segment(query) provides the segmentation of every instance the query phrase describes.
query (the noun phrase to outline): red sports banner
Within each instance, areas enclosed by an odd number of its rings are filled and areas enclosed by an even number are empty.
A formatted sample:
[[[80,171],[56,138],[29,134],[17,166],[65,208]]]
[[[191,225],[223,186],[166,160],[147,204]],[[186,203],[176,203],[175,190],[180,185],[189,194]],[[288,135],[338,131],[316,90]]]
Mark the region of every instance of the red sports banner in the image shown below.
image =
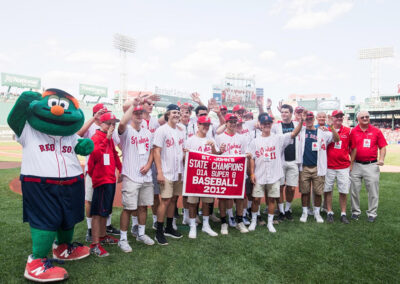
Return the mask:
[[[190,151],[186,153],[185,166],[185,177],[183,187],[183,196],[191,196],[235,199],[236,198],[244,198],[245,186],[246,159],[245,155],[235,156],[222,156]]]

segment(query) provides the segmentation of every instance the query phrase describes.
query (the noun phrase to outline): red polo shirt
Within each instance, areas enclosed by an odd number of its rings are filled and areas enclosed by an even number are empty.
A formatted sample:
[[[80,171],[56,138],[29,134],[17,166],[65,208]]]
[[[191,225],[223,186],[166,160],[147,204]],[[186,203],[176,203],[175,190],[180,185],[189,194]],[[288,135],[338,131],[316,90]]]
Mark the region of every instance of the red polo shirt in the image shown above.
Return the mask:
[[[328,168],[331,169],[344,169],[350,167],[350,155],[349,157],[350,151],[350,128],[348,127],[341,126],[338,132],[340,137],[340,141],[335,143],[335,142],[330,143],[327,148]]]
[[[369,127],[363,132],[358,124],[355,128],[354,127],[350,134],[350,143],[351,149],[357,148],[356,161],[366,162],[368,161],[377,160],[378,154],[378,148],[380,149],[388,145],[382,133],[379,129],[369,124]]]

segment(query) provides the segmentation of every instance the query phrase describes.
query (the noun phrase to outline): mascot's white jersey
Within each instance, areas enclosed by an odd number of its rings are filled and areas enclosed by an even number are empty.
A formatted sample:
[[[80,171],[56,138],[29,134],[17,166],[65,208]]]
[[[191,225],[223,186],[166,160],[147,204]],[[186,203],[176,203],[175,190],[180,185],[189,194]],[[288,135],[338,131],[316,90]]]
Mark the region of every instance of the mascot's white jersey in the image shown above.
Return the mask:
[[[21,168],[21,175],[30,175],[44,177],[63,178],[77,176],[83,173],[82,168],[76,154],[75,155],[74,149],[78,142],[79,136],[75,134],[70,136],[52,136],[33,129],[27,121],[20,137],[16,139],[23,147],[23,156]]]

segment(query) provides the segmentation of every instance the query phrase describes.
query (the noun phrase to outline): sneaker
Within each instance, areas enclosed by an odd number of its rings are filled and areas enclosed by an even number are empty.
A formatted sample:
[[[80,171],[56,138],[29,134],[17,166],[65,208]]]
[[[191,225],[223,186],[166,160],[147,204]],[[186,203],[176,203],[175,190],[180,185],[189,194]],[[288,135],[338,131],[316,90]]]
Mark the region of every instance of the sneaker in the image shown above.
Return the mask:
[[[307,221],[308,216],[307,212],[303,212],[300,218],[300,222],[306,223]]]
[[[246,227],[243,222],[241,222],[236,225],[236,229],[237,229],[242,233],[248,233],[249,231]]]
[[[57,245],[55,241],[53,244],[53,251],[52,249],[54,259],[70,261],[75,260],[82,259],[90,255],[90,249],[89,247],[77,242],[73,242],[72,244],[63,244]]]
[[[218,232],[217,234],[215,231],[214,232],[210,226],[204,226],[203,224],[202,231],[203,232],[204,232],[208,234],[208,235],[213,237],[218,236]]]
[[[147,245],[151,246],[155,244],[155,243],[148,235],[144,234],[145,235],[139,236],[136,237],[136,241],[141,242]]]
[[[228,235],[228,225],[227,223],[223,223],[222,225],[221,223],[221,235]]]
[[[268,224],[267,227],[269,231],[269,232],[274,233],[276,233],[276,229],[274,228],[273,224]]]
[[[109,256],[109,254],[99,243],[97,244],[91,244],[90,247],[90,253],[95,255],[99,257],[104,257]]]
[[[283,222],[285,219],[285,215],[284,214],[280,212],[276,219],[278,222]]]
[[[190,229],[188,237],[191,239],[196,239],[197,235],[197,231],[196,226],[190,226]]]
[[[132,249],[127,240],[120,240],[118,243],[118,245],[121,249],[123,252],[128,253],[132,252]]]
[[[289,210],[290,211],[286,211],[285,214],[286,219],[290,221],[294,221],[293,220],[292,212]]]
[[[333,223],[334,222],[334,218],[332,213],[328,213],[327,216],[327,220],[326,218],[327,223]]]
[[[258,216],[257,219],[257,225],[260,226],[266,226],[267,223],[263,220],[261,216]]]
[[[243,222],[246,226],[250,225],[251,222],[246,218],[248,217],[243,217]]]
[[[86,238],[86,242],[92,242],[92,236],[91,229],[88,229],[87,231]]]
[[[64,268],[60,267],[56,267],[51,263],[56,262],[61,263],[61,261],[54,260],[45,258],[39,259],[33,259],[31,254],[28,258],[24,274],[24,278],[37,282],[48,282],[65,280],[69,277],[67,272]]]
[[[104,236],[106,237],[100,238],[101,245],[102,244],[118,244],[119,240],[116,238],[109,235]]]
[[[314,214],[314,213],[313,209],[309,207],[308,210],[308,215],[313,216]]]
[[[184,236],[175,229],[173,228],[170,229],[166,228],[165,231],[165,236],[167,236],[177,239],[179,239],[183,237]]]
[[[340,218],[340,221],[345,224],[349,224],[350,223],[349,220],[348,220],[346,215],[342,215]]]
[[[237,225],[237,224],[234,217],[230,217],[229,220],[229,226],[232,227],[236,227]]]
[[[248,231],[255,231],[257,223],[257,221],[252,221],[250,224],[249,228],[248,226]]]
[[[173,218],[172,225],[173,229],[175,230],[179,229],[177,227],[176,221],[176,218]]]
[[[201,224],[202,222],[198,215],[196,217],[196,224]]]
[[[359,221],[357,220],[359,220],[359,216],[361,215],[353,214],[351,215],[351,219]]]
[[[137,237],[138,235],[138,225],[134,225],[133,227],[132,225],[131,232],[131,233],[133,237]]]
[[[368,216],[367,221],[371,223],[375,222],[376,217],[370,216]]]
[[[319,215],[319,211],[318,213],[314,214],[314,219],[315,219],[317,223],[324,223],[324,221],[320,214]],[[332,217],[333,219],[333,216]]]
[[[157,222],[153,222],[152,228],[153,230],[157,230]]]
[[[161,233],[157,232],[155,237],[155,241],[160,245],[168,245],[168,243],[165,237],[164,233]]]
[[[222,221],[221,220],[219,217],[217,217],[214,213],[210,215],[209,218],[212,222],[218,223]]]
[[[107,234],[118,235],[119,237],[120,233],[120,230],[117,229],[111,225],[109,225],[108,227],[107,225],[106,232]]]

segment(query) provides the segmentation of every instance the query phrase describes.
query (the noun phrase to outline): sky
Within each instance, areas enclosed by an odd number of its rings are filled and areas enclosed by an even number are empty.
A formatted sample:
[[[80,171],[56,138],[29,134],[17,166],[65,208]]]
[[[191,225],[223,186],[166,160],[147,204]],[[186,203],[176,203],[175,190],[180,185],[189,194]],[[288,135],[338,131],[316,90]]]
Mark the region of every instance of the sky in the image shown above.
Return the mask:
[[[113,46],[113,34],[119,33],[132,37],[136,42],[136,52],[127,56],[127,89],[154,91],[156,86],[186,92],[199,92],[204,101],[212,96],[212,86],[221,82],[227,73],[240,73],[255,77],[257,87],[264,88],[265,97],[269,97],[276,103],[292,94],[330,94],[346,104],[353,95],[359,102],[370,95],[370,61],[358,59],[359,49],[392,46],[396,57],[380,59],[380,94],[396,94],[400,83],[400,39],[399,35],[400,25],[398,14],[400,10],[400,1],[374,0],[310,0],[244,1],[226,0],[112,1],[20,1],[16,0],[2,2],[0,21],[0,72],[12,73],[40,77],[45,88],[57,87],[77,95],[80,83],[109,87],[109,95],[120,88],[120,54]]]

